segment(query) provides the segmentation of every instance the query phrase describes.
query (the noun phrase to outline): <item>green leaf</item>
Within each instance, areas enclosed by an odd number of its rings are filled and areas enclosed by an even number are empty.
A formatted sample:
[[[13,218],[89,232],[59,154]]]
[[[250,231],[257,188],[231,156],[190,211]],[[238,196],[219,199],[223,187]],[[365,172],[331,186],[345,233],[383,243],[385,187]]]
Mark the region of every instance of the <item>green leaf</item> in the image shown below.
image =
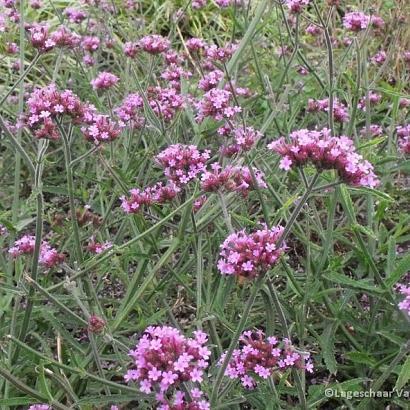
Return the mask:
[[[323,275],[326,279],[346,286],[371,292],[379,293],[383,293],[383,290],[373,285],[371,281],[367,280],[356,280],[348,277],[348,276],[334,272],[330,272],[332,273],[327,273]]]
[[[343,208],[347,214],[350,223],[352,224],[356,222],[356,212],[355,212],[352,200],[348,190],[346,186],[342,185],[338,187],[338,188],[340,192],[340,196]]]
[[[390,202],[395,202],[394,198],[393,198],[389,195],[388,194],[378,190],[366,187],[362,187],[358,188],[350,188],[348,189],[354,193],[363,194],[370,194],[381,199],[382,200]]]
[[[335,358],[335,354],[334,339],[336,327],[337,327],[335,323],[330,323],[324,330],[322,335],[319,340],[321,347],[323,357],[325,364],[327,368],[331,374],[336,374],[337,370],[337,363]]]
[[[396,266],[385,282],[387,287],[391,287],[397,283],[403,275],[410,271],[410,253],[409,253],[403,257]]]
[[[345,355],[345,356],[355,363],[365,364],[370,366],[374,366],[376,364],[376,360],[374,359],[366,353],[364,352],[350,352]]]
[[[406,360],[404,364],[402,366],[394,388],[395,390],[399,390],[403,388],[410,379],[410,355],[408,355]]]

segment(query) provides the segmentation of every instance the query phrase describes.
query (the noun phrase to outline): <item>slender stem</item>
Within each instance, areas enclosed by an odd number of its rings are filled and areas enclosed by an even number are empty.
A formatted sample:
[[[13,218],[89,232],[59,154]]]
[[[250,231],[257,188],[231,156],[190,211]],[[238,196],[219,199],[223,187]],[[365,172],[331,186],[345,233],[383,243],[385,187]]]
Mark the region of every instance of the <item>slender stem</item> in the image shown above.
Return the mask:
[[[27,75],[32,69],[39,59],[41,55],[42,54],[38,53],[24,72],[19,78],[13,85],[9,91],[4,95],[0,101],[0,107],[2,106],[7,99],[17,87],[24,79]]]
[[[218,196],[220,201],[221,207],[225,221],[226,224],[230,233],[234,233],[234,229],[232,225],[231,218],[229,212],[228,212],[224,196],[222,193],[218,192]]]
[[[317,6],[316,1],[313,1],[313,5],[315,9],[316,13],[323,28],[324,32],[325,41],[328,55],[328,66],[329,86],[328,91],[329,99],[328,116],[328,120],[329,128],[331,132],[331,136],[334,136],[334,114],[333,110],[334,102],[334,72],[333,51],[331,38],[330,34],[329,29],[322,16]]]
[[[245,327],[249,314],[256,298],[258,292],[262,285],[263,281],[263,277],[261,274],[258,278],[252,288],[250,296],[245,306],[242,316],[235,332],[231,340],[228,350],[225,354],[223,362],[218,371],[213,387],[210,399],[211,407],[215,406],[217,402],[219,389],[226,369],[231,358],[240,336]]]
[[[48,141],[42,140],[39,144],[36,168],[34,183],[34,191],[36,198],[36,220],[35,241],[35,245],[32,259],[31,278],[35,281],[37,281],[41,245],[42,241],[43,225],[43,206],[42,183],[43,159],[48,146]],[[35,289],[31,286],[27,297],[28,301],[25,311],[25,313],[19,335],[19,340],[24,341],[26,337],[34,304],[33,299]],[[17,346],[12,358],[12,363],[15,361],[18,355],[18,346]]]
[[[210,399],[212,407],[217,403],[219,389],[226,369],[231,358],[240,336],[245,327],[249,315],[259,290],[263,284],[266,276],[262,273],[256,280],[251,290],[251,293],[247,301],[242,315],[240,321],[232,338],[228,349],[226,353],[222,364],[217,373]],[[320,174],[317,172],[308,187],[289,219],[287,223],[284,232],[276,245],[278,249],[284,242],[291,230],[299,214],[310,194]],[[302,405],[305,401],[301,397]]]
[[[38,393],[38,391],[34,390],[20,380],[16,378],[7,370],[1,367],[0,368],[0,376],[4,377],[7,380],[12,384],[19,390],[24,393],[40,401],[47,401],[47,397],[42,394]],[[52,403],[52,408],[58,410],[69,410],[69,408],[58,402],[54,401]]]
[[[61,133],[63,142],[65,163],[67,182],[67,186],[69,198],[70,211],[72,227],[73,231],[75,251],[76,252],[77,262],[81,264],[83,261],[83,255],[77,220],[75,204],[74,193],[74,184],[73,180],[72,169],[70,165],[72,161],[71,156],[71,152],[69,144],[69,140],[67,135],[64,130],[62,124],[58,123]]]
[[[1,115],[0,116],[0,127],[4,133],[16,150],[21,156],[25,162],[30,174],[34,179],[35,172],[35,168],[32,161],[31,160],[27,153],[21,145],[18,139],[11,133]]]

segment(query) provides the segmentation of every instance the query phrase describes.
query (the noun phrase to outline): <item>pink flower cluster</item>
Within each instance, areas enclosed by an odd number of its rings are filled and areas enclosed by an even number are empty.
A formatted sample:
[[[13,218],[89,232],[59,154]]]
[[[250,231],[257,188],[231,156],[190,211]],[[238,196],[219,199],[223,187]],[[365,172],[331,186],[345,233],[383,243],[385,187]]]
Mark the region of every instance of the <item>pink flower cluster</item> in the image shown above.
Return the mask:
[[[34,404],[36,405],[32,405],[27,409],[30,410],[51,410],[51,407],[49,405],[45,404]]]
[[[205,166],[207,161],[210,157],[210,151],[208,150],[201,152],[198,149],[195,145],[190,145],[176,144],[168,147],[156,156],[156,160],[164,169],[164,173],[167,178],[178,186],[186,184],[197,177],[201,173],[205,171]]]
[[[107,72],[100,72],[97,77],[93,80],[91,82],[93,89],[98,90],[96,89],[101,89],[103,90],[108,89],[112,87],[118,83],[119,79],[117,76],[111,73]]]
[[[221,274],[234,275],[252,279],[267,272],[274,265],[285,250],[286,245],[282,244],[278,249],[277,244],[281,237],[283,232],[283,228],[279,226],[269,229],[266,227],[248,234],[243,230],[239,232],[230,234],[221,245],[220,258],[218,262],[218,268]]]
[[[373,166],[360,155],[356,152],[353,141],[346,136],[334,137],[330,137],[330,131],[326,128],[320,131],[312,131],[305,129],[295,131],[290,134],[290,144],[283,137],[269,144],[268,148],[282,156],[279,168],[287,171],[296,166],[302,166],[310,162],[319,170],[332,169],[336,169],[341,179],[346,183],[355,186],[365,186],[374,187],[378,185],[379,181],[373,170]]]
[[[139,42],[139,44],[143,50],[151,54],[159,54],[164,52],[168,50],[170,46],[170,41],[160,35],[150,35],[143,37]]]
[[[99,254],[109,249],[113,246],[112,242],[99,243],[95,242],[94,238],[91,238],[91,239],[87,246],[87,250],[92,253]]]
[[[255,184],[250,171],[248,167],[244,166],[235,166],[227,165],[224,169],[217,163],[211,164],[211,171],[206,171],[202,174],[201,181],[201,188],[206,192],[215,192],[220,191],[233,192],[237,192],[241,194],[245,197],[249,194],[250,190],[255,189]],[[266,188],[267,186],[265,182],[263,172],[253,168],[253,172],[255,177],[257,188]]]
[[[190,394],[192,398],[192,401],[187,401],[185,392],[177,390],[172,398],[167,400],[169,402],[162,401],[162,404],[157,407],[157,410],[210,410],[210,403],[206,400],[202,399],[203,393],[200,389],[196,388],[190,389]]]
[[[396,128],[398,138],[398,142],[400,150],[405,154],[410,154],[410,125],[405,125],[407,126],[400,126]]]
[[[66,8],[64,13],[68,19],[70,21],[69,22],[78,24],[80,23],[87,18],[87,14],[84,12],[80,10],[77,10],[73,8]]]
[[[362,12],[347,12],[343,18],[343,24],[346,29],[353,32],[359,32],[366,29],[370,25],[376,29],[380,29],[384,27],[384,21],[381,17],[377,16],[371,16],[367,15]]]
[[[124,196],[120,197],[122,209],[127,213],[138,213],[143,205],[150,206],[154,204],[162,204],[166,202],[172,201],[181,190],[173,183],[171,182],[165,186],[161,183],[158,183],[141,191],[140,189],[134,188],[129,191],[130,195],[128,198]]]
[[[410,315],[410,287],[408,286],[402,285],[398,285],[397,289],[401,295],[405,296],[405,299],[401,301],[398,305],[399,309],[405,312],[409,315]]]
[[[265,379],[269,378],[275,371],[285,370],[291,368],[304,369],[313,374],[313,366],[308,352],[299,352],[293,347],[288,339],[284,339],[282,347],[276,337],[266,337],[263,331],[259,330],[254,332],[250,331],[245,331],[240,338],[241,345],[239,349],[234,350],[232,357],[224,374],[232,379],[239,379],[245,388],[252,389],[256,387],[257,381],[256,376]],[[222,363],[226,354],[223,354],[219,362]]]
[[[241,112],[241,108],[238,106],[231,106],[232,97],[232,93],[230,91],[213,88],[214,89],[209,90],[196,105],[198,112],[196,118],[197,122],[201,122],[207,117],[211,117],[219,121],[225,118],[231,118],[238,113]]]
[[[216,87],[223,78],[224,74],[221,70],[215,69],[215,70],[211,71],[207,74],[205,74],[203,78],[200,80],[197,87],[204,91],[208,91]]]
[[[210,60],[214,62],[225,62],[229,60],[237,49],[238,49],[238,45],[234,43],[228,43],[223,46],[224,47],[219,47],[215,45],[206,46],[205,51],[205,56]]]
[[[91,141],[97,144],[101,142],[107,142],[112,141],[118,137],[121,132],[121,130],[118,123],[112,120],[109,116],[93,112],[90,112],[85,126],[81,127],[81,130],[87,140]]]
[[[311,0],[285,0],[286,5],[291,13],[295,14],[298,13],[302,12],[305,7],[309,5],[310,1]]]
[[[369,101],[370,105],[376,105],[380,103],[382,98],[383,97],[379,94],[372,91],[370,91],[369,94]],[[358,108],[362,110],[362,111],[366,111],[366,96],[365,96],[361,98],[358,103]]]
[[[144,123],[144,117],[140,115],[140,111],[143,107],[143,100],[141,96],[136,93],[132,93],[134,94],[130,94],[125,98],[120,106],[114,110],[115,114],[125,123],[129,123],[131,122],[134,127],[140,128]]]
[[[263,136],[260,132],[251,127],[237,127],[233,129],[225,126],[218,129],[218,132],[220,135],[233,138],[234,142],[222,148],[222,153],[227,156],[230,156],[237,153],[251,150],[255,143]]]
[[[138,43],[129,41],[124,44],[123,49],[125,55],[131,58],[135,58],[140,48]]]
[[[179,111],[183,108],[185,103],[184,98],[176,89],[171,87],[164,88],[157,86],[159,87],[148,87],[148,97],[149,103],[153,111],[157,115],[165,121],[171,121]]]
[[[81,121],[84,114],[84,107],[79,98],[71,90],[66,90],[62,92],[58,91],[55,84],[50,85],[33,91],[27,101],[27,104],[29,109],[28,126],[36,130],[34,135],[38,138],[48,138],[55,139],[59,138],[56,126],[52,120],[57,117],[64,115],[68,115],[75,121]]]
[[[85,51],[92,53],[98,50],[99,46],[100,48],[100,43],[101,43],[99,38],[95,36],[85,36],[82,41],[82,46]]]
[[[59,253],[56,249],[52,247],[44,240],[41,245],[40,250],[39,263],[47,268],[51,268],[56,265],[62,262],[64,258],[64,255]],[[35,236],[26,235],[15,241],[15,242],[13,247],[9,248],[9,254],[14,258],[15,258],[23,254],[31,254],[34,252],[35,244]]]
[[[79,45],[81,41],[81,37],[77,34],[72,32],[64,26],[60,26],[57,30],[52,33],[51,38],[54,42],[56,46],[61,48],[65,47],[69,49],[73,49]]]
[[[385,61],[387,57],[387,55],[385,51],[382,50],[377,53],[371,58],[371,62],[376,65],[382,65]]]
[[[343,123],[349,121],[349,115],[347,107],[342,103],[335,99],[333,103],[333,113],[335,121]],[[329,98],[319,100],[309,99],[307,109],[308,112],[329,112]]]
[[[154,392],[158,393],[157,399],[163,400],[166,393],[169,393],[171,389],[176,388],[183,382],[194,382],[202,383],[204,371],[208,366],[208,362],[211,352],[206,346],[208,337],[203,331],[194,331],[194,338],[187,338],[176,329],[168,326],[151,326],[146,329],[136,346],[135,350],[131,350],[129,354],[133,359],[135,367],[127,372],[124,377],[126,382],[133,381],[138,381],[141,392],[148,394]]]
[[[29,29],[31,45],[35,48],[40,52],[45,52],[49,51],[54,48],[56,44],[50,37],[48,27],[44,25],[38,24],[33,24]]]
[[[207,0],[192,0],[192,8],[195,9],[200,9],[206,6],[207,2]]]

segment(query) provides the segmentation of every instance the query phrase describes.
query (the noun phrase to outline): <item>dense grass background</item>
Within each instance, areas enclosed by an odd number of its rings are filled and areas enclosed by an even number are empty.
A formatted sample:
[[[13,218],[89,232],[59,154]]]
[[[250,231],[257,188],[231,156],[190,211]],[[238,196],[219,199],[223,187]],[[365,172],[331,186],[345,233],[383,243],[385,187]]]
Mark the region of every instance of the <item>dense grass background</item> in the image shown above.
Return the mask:
[[[406,1],[349,1],[331,9],[324,0],[313,3],[300,15],[296,28],[287,22],[288,10],[277,1],[252,0],[242,8],[219,9],[213,3],[194,11],[187,1],[138,1],[132,10],[115,0],[116,14],[74,1],[46,1],[35,11],[21,0],[21,21],[0,35],[2,51],[10,40],[20,45],[20,55],[1,54],[1,97],[13,91],[1,105],[0,221],[9,232],[1,237],[0,274],[0,408],[24,408],[33,403],[50,403],[55,408],[107,408],[112,404],[131,409],[154,408],[154,400],[122,380],[131,360],[127,354],[147,326],[166,323],[181,329],[187,335],[199,327],[209,333],[212,350],[211,367],[202,388],[209,396],[216,380],[218,356],[229,346],[254,283],[221,276],[216,267],[220,246],[230,231],[218,195],[210,195],[198,213],[191,206],[200,193],[199,183],[193,183],[169,205],[150,207],[135,215],[123,214],[118,198],[134,187],[142,188],[164,178],[153,157],[172,143],[194,144],[212,150],[215,161],[220,143],[216,131],[220,124],[210,119],[196,124],[193,106],[188,105],[168,124],[145,107],[146,125],[140,130],[126,128],[118,139],[97,149],[83,138],[80,128],[65,126],[73,164],[74,198],[82,250],[78,254],[69,203],[63,141],[35,140],[27,127],[14,130],[14,143],[8,131],[25,110],[26,92],[54,81],[59,89],[71,88],[81,99],[90,101],[100,111],[109,115],[129,92],[146,93],[149,86],[158,84],[165,65],[160,57],[141,52],[135,60],[127,59],[122,52],[123,43],[156,33],[169,37],[175,50],[183,50],[186,39],[194,36],[219,45],[238,40],[239,49],[223,69],[239,86],[251,89],[252,97],[240,100],[244,121],[265,134],[254,149],[238,160],[265,171],[268,188],[251,192],[247,199],[232,193],[223,196],[235,230],[256,228],[262,220],[285,226],[305,189],[303,177],[310,180],[316,172],[312,167],[286,173],[278,168],[279,157],[266,149],[267,142],[296,129],[328,126],[327,113],[306,113],[307,99],[329,96],[329,51],[322,35],[318,40],[305,33],[306,26],[323,18],[333,37],[342,40],[346,35],[340,20],[348,8],[375,13],[383,17],[387,25],[380,36],[367,31],[353,37],[350,47],[333,47],[333,94],[348,105],[350,122],[335,126],[336,133],[351,136],[361,154],[374,164],[382,184],[375,189],[340,186],[314,191],[303,207],[287,241],[288,250],[268,276],[275,292],[263,282],[245,324],[247,328],[261,328],[282,338],[288,331],[297,347],[312,353],[316,371],[311,375],[299,372],[306,402],[302,401],[293,377],[288,373],[248,391],[224,377],[214,409],[346,408],[409,408],[405,397],[352,400],[325,397],[325,388],[341,391],[386,390],[405,387],[410,377],[408,317],[396,307],[401,298],[394,289],[397,283],[405,283],[410,266],[409,162],[398,149],[395,128],[408,122],[408,109],[399,109],[399,98],[408,96],[409,67],[400,56],[410,46],[408,23],[410,9]],[[37,58],[24,32],[24,22],[47,21],[51,31],[65,21],[64,10],[67,6],[85,9],[97,24],[95,35],[114,39],[114,48],[101,47],[95,54],[96,64],[87,68],[81,61],[81,51],[54,50]],[[24,233],[34,234],[43,225],[43,236],[67,256],[61,266],[34,276],[30,257],[10,258],[6,250]],[[121,78],[116,88],[104,93],[94,91],[89,83],[101,71],[111,71]],[[382,94],[382,102],[365,112],[355,109],[359,99],[372,91]],[[199,96],[197,67],[188,62],[194,78],[182,81],[181,94]],[[112,250],[95,256],[85,249],[92,235],[99,242],[112,241]],[[107,323],[102,334],[87,333],[88,315],[96,314]],[[359,130],[371,124],[382,125],[382,136],[363,137]],[[377,68],[368,61],[381,48],[388,56],[385,64]],[[34,165],[37,175],[31,175],[24,157],[15,149],[17,140]],[[333,171],[322,173],[316,186],[325,186],[336,181]],[[302,77],[297,70],[301,64],[310,73]],[[281,57],[276,50],[286,46],[290,51]],[[72,28],[85,35],[85,23]],[[23,65],[20,71],[11,68],[16,59]]]

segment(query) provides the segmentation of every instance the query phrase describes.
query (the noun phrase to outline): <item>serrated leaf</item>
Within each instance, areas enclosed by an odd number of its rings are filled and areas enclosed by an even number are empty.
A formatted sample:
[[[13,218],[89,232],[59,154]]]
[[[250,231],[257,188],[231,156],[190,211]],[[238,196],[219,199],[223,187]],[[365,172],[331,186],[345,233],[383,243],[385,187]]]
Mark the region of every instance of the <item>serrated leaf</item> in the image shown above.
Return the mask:
[[[346,186],[342,185],[339,188],[342,205],[349,219],[350,223],[355,223],[356,221],[356,214],[350,194]]]
[[[324,330],[321,336],[319,341],[321,346],[323,358],[327,368],[331,374],[336,374],[337,370],[337,363],[335,357],[334,339],[336,327],[335,323],[330,323]]]
[[[373,285],[372,282],[365,280],[357,280],[350,278],[343,274],[341,274],[334,272],[330,272],[332,273],[327,273],[323,275],[326,279],[335,282],[345,286],[377,293],[383,293],[383,290]]]
[[[386,283],[385,281],[387,287],[391,287],[397,283],[403,275],[410,271],[410,253],[409,253],[403,257],[399,262],[386,280]]]
[[[374,366],[376,364],[376,360],[375,360],[370,356],[366,353],[362,352],[350,352],[345,355],[345,356],[355,363],[365,364],[370,366]]]
[[[358,188],[349,188],[349,190],[355,193],[364,194],[370,194],[381,199],[382,200],[390,202],[395,202],[394,198],[393,198],[389,195],[388,194],[378,190],[366,187],[362,187]]]
[[[404,364],[402,366],[397,380],[395,386],[395,390],[399,390],[403,388],[410,379],[410,355],[408,355],[406,360]]]

